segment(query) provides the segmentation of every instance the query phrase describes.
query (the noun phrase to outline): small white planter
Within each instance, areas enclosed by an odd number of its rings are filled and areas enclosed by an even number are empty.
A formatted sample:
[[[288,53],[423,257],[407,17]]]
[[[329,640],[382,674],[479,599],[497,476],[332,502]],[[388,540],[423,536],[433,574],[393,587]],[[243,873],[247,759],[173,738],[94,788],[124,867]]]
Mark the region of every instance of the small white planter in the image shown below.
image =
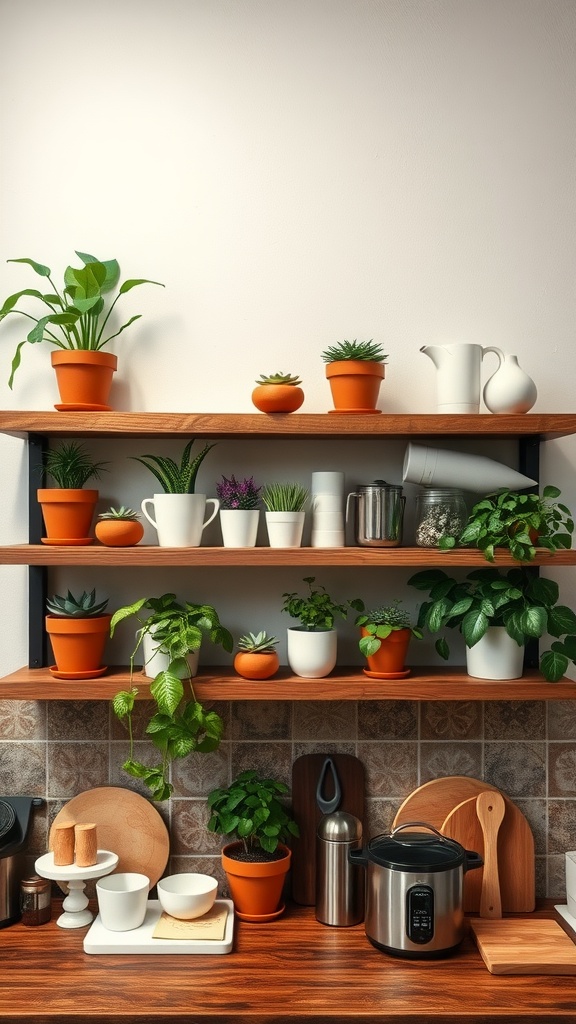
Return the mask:
[[[219,500],[199,493],[186,494],[160,493],[154,494],[153,498],[145,498],[141,504],[141,510],[145,517],[157,530],[159,547],[200,547],[203,529],[215,518],[219,509]],[[205,518],[207,505],[212,505],[212,513]],[[148,506],[153,507],[156,518],[148,511]]]
[[[295,675],[308,678],[320,678],[328,675],[336,665],[337,657],[337,633],[336,629],[326,630],[309,631],[302,627],[287,627],[287,655],[289,666]]]
[[[154,678],[161,672],[167,670],[169,663],[169,657],[168,653],[159,648],[157,642],[155,641],[153,631],[144,634],[142,643],[143,657],[143,674],[150,678]],[[199,656],[199,650],[190,653],[187,659],[190,670],[191,677],[196,675],[198,670]]]
[[[493,626],[488,628],[486,635],[471,648],[466,647],[466,661],[468,675],[475,678],[500,680],[520,678],[523,673],[524,647],[517,644],[508,634],[504,626]]]
[[[224,547],[240,548],[254,547],[256,543],[259,519],[259,509],[220,509],[220,521]]]
[[[305,511],[295,512],[274,512],[266,511],[265,515],[269,541],[269,546],[277,548],[292,548],[301,546],[305,517]]]

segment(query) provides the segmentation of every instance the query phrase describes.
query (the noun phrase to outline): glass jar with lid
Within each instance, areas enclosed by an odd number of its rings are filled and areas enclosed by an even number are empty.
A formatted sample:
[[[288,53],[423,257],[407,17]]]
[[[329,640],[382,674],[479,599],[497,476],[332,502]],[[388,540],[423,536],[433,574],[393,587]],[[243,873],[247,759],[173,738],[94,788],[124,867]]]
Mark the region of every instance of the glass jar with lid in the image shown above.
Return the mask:
[[[463,530],[467,522],[468,516],[467,507],[462,490],[456,488],[446,487],[444,488],[423,488],[416,498],[416,514],[415,537],[416,545],[424,547],[437,547],[441,537],[446,535],[457,537]]]

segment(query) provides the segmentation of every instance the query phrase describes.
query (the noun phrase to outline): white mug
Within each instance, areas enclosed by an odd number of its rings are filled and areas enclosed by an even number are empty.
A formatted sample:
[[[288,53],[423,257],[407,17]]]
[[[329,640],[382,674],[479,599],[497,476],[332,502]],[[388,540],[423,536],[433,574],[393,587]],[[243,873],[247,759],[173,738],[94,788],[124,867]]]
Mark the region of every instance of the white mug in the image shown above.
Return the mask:
[[[220,504],[217,498],[208,498],[203,494],[181,494],[161,493],[154,494],[153,498],[145,498],[141,504],[142,513],[158,532],[158,542],[160,546],[171,547],[193,547],[200,546],[203,529],[214,519],[218,512]],[[213,513],[204,521],[204,517],[207,504],[213,504]],[[153,506],[156,519],[147,511],[148,504]]]
[[[103,877],[97,881],[96,888],[99,911],[102,924],[107,930],[116,931],[126,931],[135,929],[141,926],[145,919],[150,885],[150,880],[146,875],[135,872],[121,872]]]

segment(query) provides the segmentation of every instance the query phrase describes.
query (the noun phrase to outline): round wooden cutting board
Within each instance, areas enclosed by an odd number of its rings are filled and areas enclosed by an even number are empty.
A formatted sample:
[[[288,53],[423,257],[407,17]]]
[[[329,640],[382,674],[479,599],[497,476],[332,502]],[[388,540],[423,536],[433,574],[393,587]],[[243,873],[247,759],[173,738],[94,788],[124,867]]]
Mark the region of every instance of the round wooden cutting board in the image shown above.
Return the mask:
[[[51,827],[48,847],[52,850],[53,832],[56,824],[70,823],[96,823],[98,848],[108,850],[117,854],[119,858],[116,872],[139,872],[149,876],[151,889],[162,875],[168,861],[169,851],[169,836],[167,828],[158,810],[142,796],[128,789],[110,786],[95,788],[79,794],[71,799],[57,814]]]

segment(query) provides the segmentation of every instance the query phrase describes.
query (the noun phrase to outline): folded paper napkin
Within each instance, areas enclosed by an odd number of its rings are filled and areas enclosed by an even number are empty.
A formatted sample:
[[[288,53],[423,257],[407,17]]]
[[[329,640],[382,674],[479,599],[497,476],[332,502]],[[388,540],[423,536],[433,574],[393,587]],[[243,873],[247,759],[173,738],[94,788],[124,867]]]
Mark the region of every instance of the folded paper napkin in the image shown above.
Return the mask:
[[[174,939],[195,939],[221,941],[224,939],[228,912],[228,906],[215,903],[207,913],[201,917],[191,920],[183,920],[174,918],[164,912],[160,916],[151,938]]]

